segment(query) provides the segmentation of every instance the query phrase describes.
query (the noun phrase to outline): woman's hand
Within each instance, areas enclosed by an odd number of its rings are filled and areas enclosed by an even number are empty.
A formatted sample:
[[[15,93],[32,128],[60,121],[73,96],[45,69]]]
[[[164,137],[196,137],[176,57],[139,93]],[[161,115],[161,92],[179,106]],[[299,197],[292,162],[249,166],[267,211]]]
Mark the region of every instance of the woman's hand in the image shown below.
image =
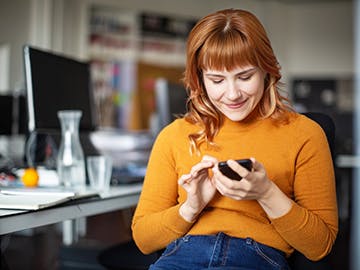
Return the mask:
[[[242,177],[241,181],[232,180],[225,176],[219,171],[218,166],[214,166],[213,171],[214,173],[216,186],[219,192],[223,195],[232,198],[236,200],[257,200],[263,197],[271,187],[271,182],[268,178],[265,170],[263,166],[253,158],[251,158],[253,170],[249,171],[243,167],[233,160],[228,160],[227,162],[230,168],[237,173]]]
[[[292,202],[278,187],[275,183],[270,180],[267,175],[264,166],[253,158],[251,158],[253,165],[252,171],[249,171],[245,168],[241,166],[233,160],[228,160],[228,165],[243,178],[239,181],[229,179],[220,172],[217,166],[213,166],[214,178],[214,182],[217,189],[224,196],[237,200],[257,200],[267,214],[272,218],[280,217],[288,212],[291,208]]]
[[[187,193],[187,197],[186,201],[182,204],[179,211],[181,216],[186,220],[192,223],[210,201],[214,196],[216,192],[216,187],[213,185],[211,177],[209,174],[209,169],[213,168],[218,161],[214,158],[209,156],[204,156],[202,160],[197,164],[193,166],[189,174],[182,175],[179,180],[178,183],[184,188]]]

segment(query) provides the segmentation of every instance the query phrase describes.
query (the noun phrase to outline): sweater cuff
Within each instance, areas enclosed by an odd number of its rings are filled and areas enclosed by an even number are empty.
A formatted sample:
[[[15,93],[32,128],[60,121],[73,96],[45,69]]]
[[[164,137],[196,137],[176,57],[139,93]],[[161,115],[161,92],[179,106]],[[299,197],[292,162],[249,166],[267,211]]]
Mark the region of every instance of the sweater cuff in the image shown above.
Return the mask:
[[[298,205],[292,202],[292,206],[288,213],[278,218],[271,219],[271,223],[273,224],[277,231],[282,232],[289,232],[298,230],[299,226],[299,223],[301,223],[303,219],[303,209]]]
[[[181,204],[179,204],[171,209],[171,211],[168,211],[164,217],[163,224],[167,225],[168,229],[174,232],[174,233],[182,235],[187,233],[191,227],[192,227],[195,222],[189,222],[182,218],[180,214],[179,215],[179,211]]]

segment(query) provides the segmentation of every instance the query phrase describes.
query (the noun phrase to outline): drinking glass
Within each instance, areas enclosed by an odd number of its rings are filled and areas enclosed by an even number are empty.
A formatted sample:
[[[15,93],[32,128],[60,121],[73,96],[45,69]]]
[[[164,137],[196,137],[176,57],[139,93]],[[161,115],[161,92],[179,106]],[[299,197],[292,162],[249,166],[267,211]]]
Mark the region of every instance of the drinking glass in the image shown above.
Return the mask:
[[[90,187],[100,192],[104,192],[108,191],[110,187],[110,183],[112,172],[112,160],[110,157],[102,155],[98,155],[100,156],[91,156],[87,157],[87,168],[90,185]]]

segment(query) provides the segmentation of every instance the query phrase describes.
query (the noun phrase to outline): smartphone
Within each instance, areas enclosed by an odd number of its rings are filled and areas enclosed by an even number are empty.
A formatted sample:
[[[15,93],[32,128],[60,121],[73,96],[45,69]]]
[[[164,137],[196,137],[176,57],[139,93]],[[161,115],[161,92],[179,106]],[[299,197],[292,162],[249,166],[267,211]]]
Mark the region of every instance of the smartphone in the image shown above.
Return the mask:
[[[231,179],[239,181],[243,178],[230,168],[226,162],[227,161],[221,161],[223,162],[219,162],[218,167],[222,174]],[[249,159],[238,159],[240,160],[235,160],[238,164],[244,167],[248,170],[251,171],[252,169],[252,161]]]

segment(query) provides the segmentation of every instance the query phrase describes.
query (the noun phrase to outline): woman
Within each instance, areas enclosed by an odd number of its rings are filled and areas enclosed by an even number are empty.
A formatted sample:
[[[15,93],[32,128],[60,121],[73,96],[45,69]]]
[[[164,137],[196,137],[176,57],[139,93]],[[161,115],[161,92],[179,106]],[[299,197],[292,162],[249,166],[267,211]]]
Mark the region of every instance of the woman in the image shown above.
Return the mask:
[[[312,260],[318,260],[330,252],[338,231],[334,174],[330,152],[326,137],[321,127],[306,117],[294,112],[279,91],[280,68],[264,28],[255,16],[246,11],[229,9],[210,14],[199,21],[191,31],[187,45],[187,60],[184,82],[189,94],[188,111],[184,117],[175,121],[162,130],[154,144],[149,162],[142,192],[132,225],[134,239],[141,251],[147,253],[166,248],[163,254],[149,269],[288,269],[286,258],[296,249]],[[219,171],[218,164],[224,160],[243,180],[238,181],[228,178]],[[252,169],[248,171],[233,160],[251,157]]]

